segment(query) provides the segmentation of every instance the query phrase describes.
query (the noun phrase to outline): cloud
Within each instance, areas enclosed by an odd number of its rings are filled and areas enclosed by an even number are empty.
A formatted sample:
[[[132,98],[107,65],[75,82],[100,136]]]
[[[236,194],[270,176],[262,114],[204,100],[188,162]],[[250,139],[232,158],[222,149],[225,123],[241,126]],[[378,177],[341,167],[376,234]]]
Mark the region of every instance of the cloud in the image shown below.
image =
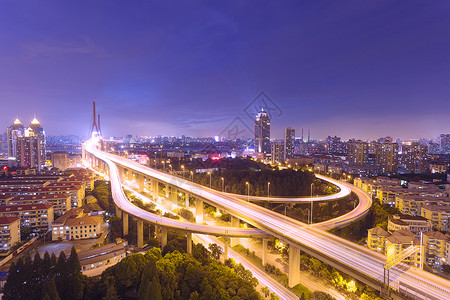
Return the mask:
[[[102,55],[104,52],[104,50],[96,45],[90,38],[84,36],[76,40],[60,41],[51,40],[47,41],[32,42],[28,42],[22,46],[26,54],[33,56],[49,56],[69,54],[94,55]]]

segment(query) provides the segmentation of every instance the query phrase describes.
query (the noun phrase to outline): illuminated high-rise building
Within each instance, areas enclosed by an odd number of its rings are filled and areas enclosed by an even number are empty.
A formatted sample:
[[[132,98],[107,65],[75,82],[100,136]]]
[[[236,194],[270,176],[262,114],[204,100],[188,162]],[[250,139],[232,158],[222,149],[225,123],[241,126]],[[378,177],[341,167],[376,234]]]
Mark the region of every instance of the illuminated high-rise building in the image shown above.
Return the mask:
[[[7,141],[8,157],[16,157],[17,155],[17,151],[16,147],[18,138],[24,135],[24,127],[18,118],[13,122],[12,126],[7,127]]]
[[[256,116],[255,121],[255,152],[263,153],[267,155],[271,153],[270,134],[270,118],[267,112],[266,113],[263,108]]]
[[[368,161],[368,143],[364,142],[360,140],[354,141],[356,140],[353,140],[348,142],[348,161],[350,165],[367,165]]]
[[[399,147],[397,143],[392,143],[388,141],[383,142],[385,143],[380,143],[376,144],[376,159],[377,165],[382,173],[397,173],[398,169],[398,151]]]
[[[273,142],[271,146],[271,162],[274,163],[284,163],[285,159],[284,158],[285,156],[284,151],[285,147],[282,141],[275,141],[277,142]]]
[[[411,173],[425,173],[428,168],[428,146],[422,144],[418,142],[409,142],[403,144],[402,149],[402,165],[406,172]]]
[[[439,138],[439,154],[450,154],[450,134],[441,134]]]
[[[294,150],[295,148],[294,144],[295,140],[295,129],[291,127],[287,127],[285,130],[284,141],[284,151],[285,159],[292,158],[293,158],[294,154]]]
[[[11,157],[15,157],[18,166],[28,168],[34,168],[41,170],[45,165],[46,160],[45,133],[44,129],[35,117],[29,126],[26,130],[17,118],[13,125],[7,128],[8,150],[8,155]]]

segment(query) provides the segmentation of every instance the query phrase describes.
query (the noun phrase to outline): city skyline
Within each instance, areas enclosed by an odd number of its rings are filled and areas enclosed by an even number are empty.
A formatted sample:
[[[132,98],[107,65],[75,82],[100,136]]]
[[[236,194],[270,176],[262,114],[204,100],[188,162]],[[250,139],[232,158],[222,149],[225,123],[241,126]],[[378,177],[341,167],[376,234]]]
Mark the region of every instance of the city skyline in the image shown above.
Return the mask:
[[[216,136],[236,117],[241,117],[251,127],[252,121],[243,111],[261,91],[266,92],[282,111],[282,115],[272,120],[273,138],[283,138],[284,127],[311,129],[311,138],[320,139],[330,135],[348,138],[374,139],[387,135],[402,139],[431,138],[450,131],[449,125],[445,122],[450,105],[447,99],[450,88],[447,84],[450,57],[447,22],[450,9],[448,2],[427,3],[420,1],[397,3],[390,2],[337,4],[331,1],[319,3],[287,2],[283,4],[261,3],[256,6],[249,3],[231,2],[224,4],[204,3],[200,6],[185,3],[169,4],[153,4],[141,3],[132,8],[108,2],[80,5],[55,2],[53,6],[25,5],[18,3],[7,3],[1,13],[0,33],[6,46],[0,50],[3,67],[0,73],[0,95],[3,107],[12,117],[19,116],[23,119],[36,113],[51,135],[70,134],[87,135],[88,130],[79,125],[89,123],[91,101],[96,99],[105,136],[135,135]],[[12,120],[5,117],[0,122],[2,128],[9,126]]]

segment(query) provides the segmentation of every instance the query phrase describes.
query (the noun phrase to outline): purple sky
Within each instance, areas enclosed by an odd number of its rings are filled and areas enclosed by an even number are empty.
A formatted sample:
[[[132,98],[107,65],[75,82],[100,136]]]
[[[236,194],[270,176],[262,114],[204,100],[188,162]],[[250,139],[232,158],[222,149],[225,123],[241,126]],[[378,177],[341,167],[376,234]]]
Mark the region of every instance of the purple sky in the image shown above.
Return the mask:
[[[178,135],[211,136],[218,135],[237,117],[251,129],[253,124],[243,111],[261,91],[266,92],[283,113],[272,120],[272,137],[282,137],[283,127],[292,126],[300,133],[302,127],[310,129],[314,139],[336,134],[345,138],[376,138],[387,135],[403,138],[433,137],[450,131],[450,1],[241,1],[234,1],[157,1],[114,1],[3,1],[0,13],[0,102],[3,113],[0,122],[1,129],[10,124],[17,116],[28,125],[35,113],[50,135],[69,134],[86,135],[88,131],[92,100],[96,100],[105,136],[130,134],[147,135]]]

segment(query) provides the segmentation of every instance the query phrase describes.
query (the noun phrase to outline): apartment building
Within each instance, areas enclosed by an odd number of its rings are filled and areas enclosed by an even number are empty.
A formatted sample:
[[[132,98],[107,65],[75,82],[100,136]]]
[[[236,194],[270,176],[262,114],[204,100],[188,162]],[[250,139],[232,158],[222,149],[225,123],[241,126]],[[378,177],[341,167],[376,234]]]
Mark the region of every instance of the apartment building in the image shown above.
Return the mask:
[[[21,227],[27,226],[31,228],[35,232],[41,232],[49,230],[53,221],[53,206],[46,204],[26,204],[24,205],[10,205],[0,206],[0,217],[15,217],[20,218]]]
[[[406,230],[411,232],[417,236],[419,236],[421,231],[422,232],[432,231],[432,225],[431,221],[423,217],[419,216],[414,216],[402,214],[400,215],[390,215],[388,221],[388,233],[392,233],[399,230]]]
[[[90,215],[89,213],[85,213],[83,208],[77,208],[71,210],[56,220],[52,224],[52,241],[61,240],[68,240],[83,239],[94,238],[98,237],[101,233],[101,226],[103,223],[103,217],[100,215]]]
[[[370,249],[376,251],[380,253],[385,254],[386,248],[386,238],[391,234],[382,228],[377,228],[379,227],[375,228],[368,229],[368,233],[367,244],[369,248]]]
[[[431,220],[433,226],[436,230],[443,231],[449,231],[450,227],[449,228],[450,215],[450,204],[447,202],[444,203],[449,204],[449,206],[437,205],[422,206],[421,209],[421,216],[430,220]]]
[[[48,204],[52,206],[55,214],[61,215],[70,210],[71,206],[71,195],[65,194],[57,194],[29,195],[17,196],[10,200],[8,204],[11,205],[37,204]]]
[[[441,269],[443,265],[448,261],[446,261],[447,253],[447,245],[449,242],[449,238],[442,233],[438,231],[427,232],[423,233],[423,244],[424,248],[425,258],[427,265],[433,268]]]
[[[20,219],[17,217],[0,217],[0,255],[8,255],[11,250],[12,246],[21,241],[20,236]]]

